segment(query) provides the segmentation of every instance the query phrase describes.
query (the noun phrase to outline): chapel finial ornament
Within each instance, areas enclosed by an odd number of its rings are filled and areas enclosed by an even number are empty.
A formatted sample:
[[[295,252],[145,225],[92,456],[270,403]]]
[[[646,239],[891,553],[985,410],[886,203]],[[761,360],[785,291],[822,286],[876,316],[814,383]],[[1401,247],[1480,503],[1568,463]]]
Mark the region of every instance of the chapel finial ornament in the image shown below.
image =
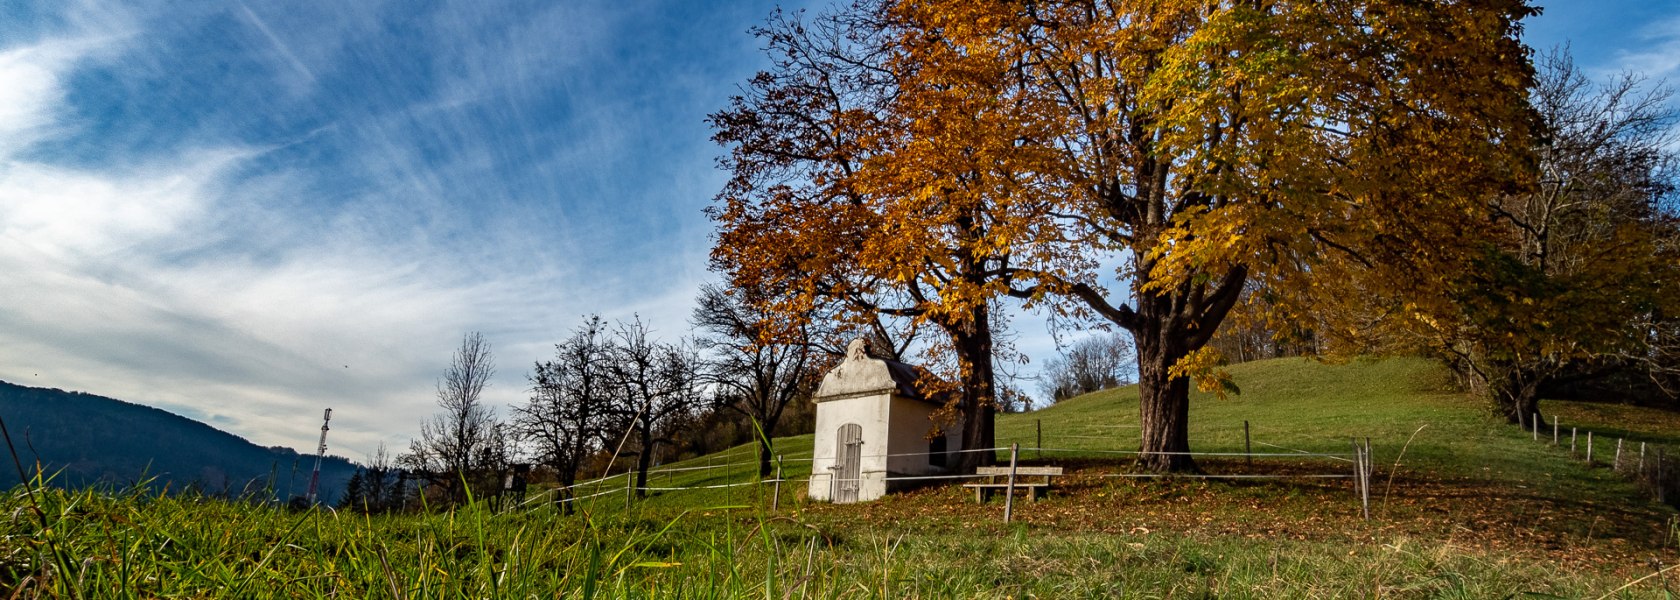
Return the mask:
[[[854,361],[864,360],[869,358],[869,343],[867,339],[863,338],[857,338],[848,344],[847,351],[847,361]]]

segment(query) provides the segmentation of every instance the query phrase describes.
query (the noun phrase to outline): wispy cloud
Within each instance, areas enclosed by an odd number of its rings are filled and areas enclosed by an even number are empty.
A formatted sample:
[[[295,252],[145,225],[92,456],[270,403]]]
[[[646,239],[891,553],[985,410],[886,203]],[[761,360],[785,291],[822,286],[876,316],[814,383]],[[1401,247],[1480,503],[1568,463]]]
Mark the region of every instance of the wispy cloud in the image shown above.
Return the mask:
[[[522,399],[525,371],[588,312],[621,319],[638,313],[668,337],[683,334],[693,294],[703,279],[710,226],[698,213],[719,185],[702,116],[718,107],[758,58],[744,29],[767,13],[769,5],[702,10],[684,3],[623,8],[606,2],[489,8],[466,4],[431,7],[371,2],[283,5],[236,4],[230,8],[76,5],[0,52],[0,271],[8,274],[0,300],[0,379],[97,393],[160,406],[212,422],[261,443],[311,448],[320,407],[335,407],[334,452],[358,458],[382,441],[400,449],[432,407],[432,383],[464,331],[481,330],[494,342],[501,369],[490,396],[501,405]]]
[[[304,84],[313,85],[316,81],[316,77],[313,71],[298,58],[289,45],[285,42],[270,29],[266,22],[255,13],[244,2],[239,2],[240,13],[250,25],[257,29],[273,48],[275,55],[300,76]]]
[[[1638,29],[1634,37],[1639,42],[1635,48],[1618,50],[1616,60],[1619,70],[1639,74],[1654,80],[1673,80],[1680,76],[1680,14],[1675,14],[1663,20],[1646,25]]]

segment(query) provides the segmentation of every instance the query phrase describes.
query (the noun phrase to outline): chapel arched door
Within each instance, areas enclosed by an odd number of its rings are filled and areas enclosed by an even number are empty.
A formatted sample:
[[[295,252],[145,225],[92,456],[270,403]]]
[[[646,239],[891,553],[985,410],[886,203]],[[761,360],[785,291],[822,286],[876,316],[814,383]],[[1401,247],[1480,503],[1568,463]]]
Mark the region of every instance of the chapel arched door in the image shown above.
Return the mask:
[[[861,449],[863,443],[861,438],[862,428],[857,424],[845,424],[840,427],[837,435],[836,460],[834,467],[835,492],[832,500],[837,503],[849,503],[857,501],[861,482],[860,477]]]

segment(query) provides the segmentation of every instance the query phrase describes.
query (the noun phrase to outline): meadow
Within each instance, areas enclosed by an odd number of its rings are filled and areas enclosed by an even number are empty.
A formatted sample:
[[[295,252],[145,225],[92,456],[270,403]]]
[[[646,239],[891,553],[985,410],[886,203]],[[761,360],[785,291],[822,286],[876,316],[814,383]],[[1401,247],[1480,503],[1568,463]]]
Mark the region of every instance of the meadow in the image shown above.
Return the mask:
[[[1068,472],[1044,501],[1014,503],[1012,523],[1003,523],[1001,501],[977,505],[970,492],[953,484],[935,484],[866,504],[834,505],[804,500],[811,437],[777,438],[786,483],[772,503],[773,485],[656,491],[627,505],[619,478],[565,516],[535,493],[523,508],[496,511],[488,501],[421,514],[374,516],[331,510],[298,511],[145,489],[64,491],[24,485],[0,498],[7,517],[0,541],[0,592],[18,598],[949,598],[1508,598],[1673,598],[1680,582],[1680,519],[1629,477],[1549,442],[1492,418],[1477,400],[1450,390],[1444,372],[1423,360],[1395,359],[1338,365],[1289,358],[1231,367],[1242,394],[1222,399],[1199,395],[1192,400],[1192,444],[1198,451],[1242,453],[1245,420],[1255,453],[1347,454],[1351,438],[1370,438],[1377,462],[1368,521],[1347,479],[1135,479],[1124,449],[1135,444],[1136,392],[1131,387],[1100,392],[999,420],[999,443],[1021,445],[1023,464],[1061,464]],[[1541,408],[1571,426],[1654,445],[1680,446],[1680,415],[1628,406],[1547,401]],[[694,488],[751,480],[750,447],[675,464],[649,482],[652,488]],[[1330,458],[1232,455],[1199,458],[1205,473],[1295,475],[1343,472],[1352,467]]]

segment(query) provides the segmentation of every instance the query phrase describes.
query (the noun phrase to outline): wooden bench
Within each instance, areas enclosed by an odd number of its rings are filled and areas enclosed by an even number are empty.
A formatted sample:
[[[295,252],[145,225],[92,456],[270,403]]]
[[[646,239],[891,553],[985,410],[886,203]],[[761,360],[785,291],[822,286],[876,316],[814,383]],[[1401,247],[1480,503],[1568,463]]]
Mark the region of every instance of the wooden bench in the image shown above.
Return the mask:
[[[1026,489],[1030,500],[1036,501],[1043,490],[1047,491],[1051,483],[1051,478],[1063,475],[1062,467],[1038,467],[1018,466],[1014,469],[1016,478],[1013,486],[1017,489]],[[1010,466],[999,467],[978,467],[975,474],[988,476],[986,482],[968,483],[962,486],[975,489],[977,503],[984,503],[992,490],[1004,490],[1009,487],[1008,479],[1010,472]],[[1030,477],[1040,478],[1035,481],[1026,480]]]

